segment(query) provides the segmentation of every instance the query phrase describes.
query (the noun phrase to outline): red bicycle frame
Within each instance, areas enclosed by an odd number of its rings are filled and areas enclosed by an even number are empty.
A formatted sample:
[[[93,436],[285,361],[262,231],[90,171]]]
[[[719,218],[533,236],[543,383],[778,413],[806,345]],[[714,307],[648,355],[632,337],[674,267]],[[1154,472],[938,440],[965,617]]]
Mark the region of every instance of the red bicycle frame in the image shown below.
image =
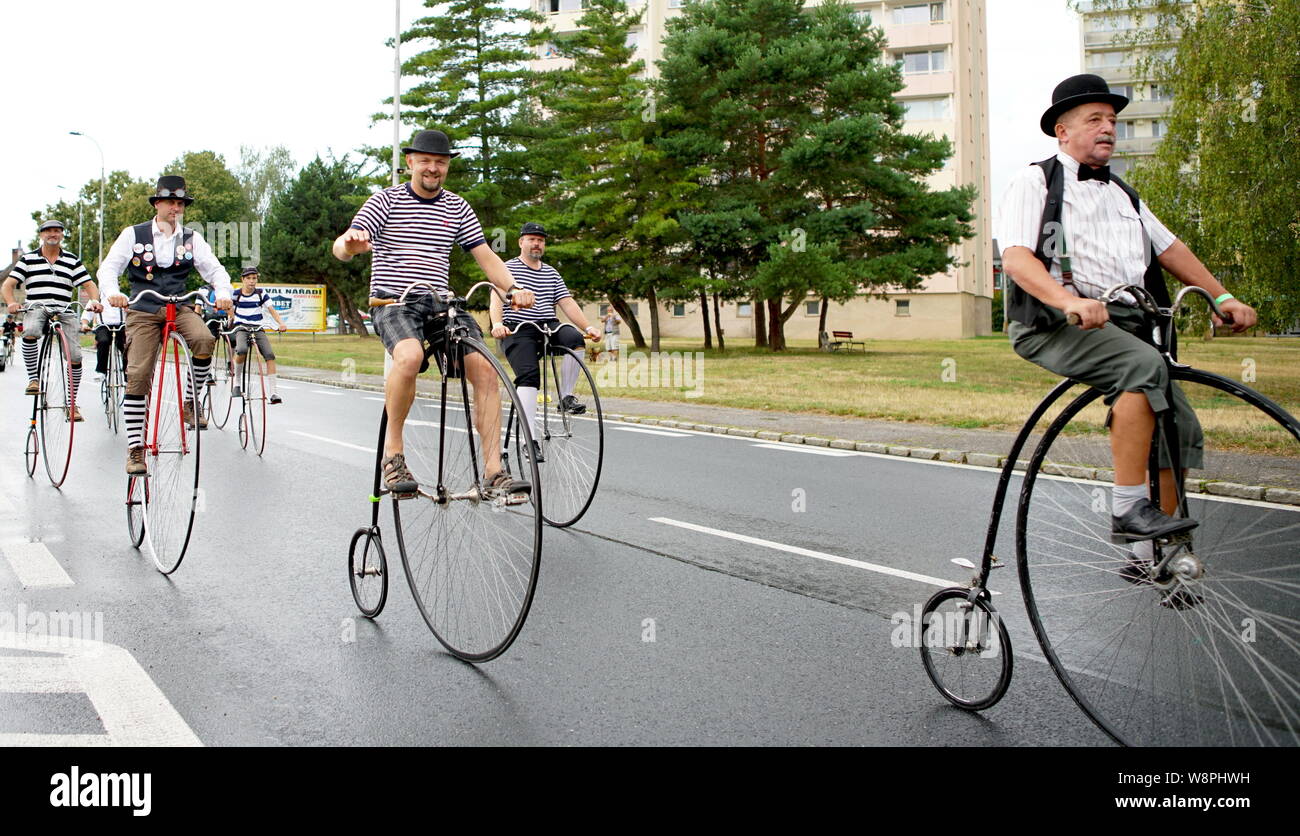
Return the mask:
[[[158,455],[158,435],[163,397],[161,397],[165,380],[165,371],[168,364],[167,348],[170,335],[177,330],[175,325],[176,303],[168,302],[165,309],[166,318],[161,337],[160,349],[162,353],[161,362],[158,366],[158,378],[155,389],[160,396],[155,403],[153,421],[147,432],[145,447],[154,455]],[[173,343],[171,349],[176,371],[175,380],[178,404],[183,405],[182,381],[179,360],[179,348]],[[181,406],[180,426],[183,454],[188,455],[190,451],[186,424],[184,419],[183,406]]]

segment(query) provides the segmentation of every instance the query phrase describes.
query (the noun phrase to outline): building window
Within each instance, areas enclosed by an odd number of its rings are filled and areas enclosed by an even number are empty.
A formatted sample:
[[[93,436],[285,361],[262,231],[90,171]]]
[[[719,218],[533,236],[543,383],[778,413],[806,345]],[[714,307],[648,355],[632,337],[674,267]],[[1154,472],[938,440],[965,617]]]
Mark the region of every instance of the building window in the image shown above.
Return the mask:
[[[903,101],[906,112],[906,118],[911,121],[940,120],[946,120],[950,118],[949,97],[913,99]]]
[[[547,42],[541,46],[541,57],[545,59],[553,58],[559,55],[556,45],[552,42]]]
[[[896,25],[901,25],[934,22],[946,20],[945,7],[945,2],[930,2],[905,5],[893,9],[892,22]]]
[[[641,43],[643,32],[640,30],[632,30],[627,33],[625,44],[627,46],[634,50],[638,49]]]
[[[1109,68],[1118,67],[1126,63],[1129,58],[1128,53],[1123,51],[1107,51],[1105,52],[1095,52],[1089,55],[1089,66],[1093,68]]]
[[[668,0],[668,8],[681,8],[684,4],[684,0]]]
[[[748,302],[742,302],[737,304],[737,317],[746,318],[753,316],[752,303]]]
[[[943,49],[914,52],[906,52],[898,54],[898,60],[902,67],[903,75],[922,74],[943,71],[946,67],[946,53]]]
[[[895,300],[895,316],[910,316],[910,300]]]
[[[1168,89],[1153,83],[1150,87],[1150,100],[1157,102],[1167,102],[1172,100],[1172,95]]]
[[[610,309],[610,305],[607,303],[600,303],[598,307],[598,317],[602,319],[604,318]]]
[[[1167,123],[1161,120],[1152,120],[1152,136],[1157,138],[1165,136],[1167,129]]]
[[[1116,137],[1119,139],[1131,139],[1135,137],[1134,121],[1118,121],[1115,126],[1116,130]]]
[[[871,10],[858,10],[853,13],[858,19],[861,22],[867,25],[872,24],[873,19]]]
[[[805,314],[808,316],[820,316],[820,308],[821,300],[807,300],[805,304]]]
[[[686,314],[686,307],[684,303],[675,303],[672,308],[672,317],[684,317]]]
[[[1131,101],[1134,99],[1134,90],[1132,84],[1126,84],[1124,85],[1109,85],[1109,89],[1111,93],[1123,96]]]
[[[1124,176],[1130,167],[1128,159],[1121,157],[1112,157],[1109,164],[1112,174]]]

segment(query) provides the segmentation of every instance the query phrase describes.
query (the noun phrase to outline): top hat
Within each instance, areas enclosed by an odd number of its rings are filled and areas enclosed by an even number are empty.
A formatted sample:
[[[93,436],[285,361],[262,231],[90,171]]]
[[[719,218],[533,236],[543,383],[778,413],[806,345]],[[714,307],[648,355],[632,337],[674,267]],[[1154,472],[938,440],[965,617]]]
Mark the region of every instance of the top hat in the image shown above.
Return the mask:
[[[51,219],[52,220],[47,220],[40,225],[38,232],[42,232],[51,229],[56,228],[62,230],[66,229],[60,221]]]
[[[1040,127],[1046,135],[1055,137],[1054,127],[1059,116],[1065,112],[1079,105],[1092,102],[1103,102],[1111,104],[1118,114],[1129,102],[1129,98],[1111,92],[1107,82],[1099,76],[1092,74],[1080,74],[1069,78],[1057,85],[1052,94],[1052,105],[1045,111],[1040,120]]]
[[[187,207],[195,200],[186,187],[185,179],[181,176],[169,175],[163,175],[158,180],[155,195],[149,197],[149,202],[154,206],[159,199],[175,198],[183,200]]]
[[[421,153],[443,155],[453,157],[459,156],[459,152],[452,151],[449,139],[446,134],[438,130],[424,130],[416,134],[411,145],[402,148],[403,154]]]
[[[540,223],[532,222],[525,222],[522,227],[519,234],[520,238],[526,235],[536,235],[547,239],[548,235],[544,227]]]

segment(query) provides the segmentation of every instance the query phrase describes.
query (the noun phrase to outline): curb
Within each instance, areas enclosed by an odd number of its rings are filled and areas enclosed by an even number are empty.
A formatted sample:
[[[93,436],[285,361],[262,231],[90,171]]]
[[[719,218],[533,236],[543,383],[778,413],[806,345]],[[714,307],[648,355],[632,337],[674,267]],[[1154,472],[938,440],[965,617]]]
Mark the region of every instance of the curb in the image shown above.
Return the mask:
[[[1006,464],[1006,456],[995,454],[820,437],[788,432],[694,423],[686,421],[605,412],[605,418],[611,421],[742,437],[775,443],[797,444],[967,465],[999,471]],[[1214,480],[1187,479],[1187,492],[1300,506],[1300,490],[1263,486],[1254,486]],[[1048,462],[1041,471],[1048,474],[1110,483],[1113,479],[1113,471],[1107,468],[1052,464]],[[383,386],[363,382],[325,381],[304,375],[288,375],[281,373],[278,378],[348,389],[382,392]],[[1029,460],[1018,460],[1015,466],[1015,471],[1024,472]]]

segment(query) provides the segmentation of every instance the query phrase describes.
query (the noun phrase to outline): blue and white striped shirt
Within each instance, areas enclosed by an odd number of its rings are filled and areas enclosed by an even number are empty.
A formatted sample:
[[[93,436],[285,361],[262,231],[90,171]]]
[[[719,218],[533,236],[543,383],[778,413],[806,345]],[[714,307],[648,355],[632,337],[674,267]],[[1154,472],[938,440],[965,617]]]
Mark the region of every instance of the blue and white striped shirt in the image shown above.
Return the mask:
[[[537,300],[532,308],[506,311],[503,318],[513,321],[543,321],[556,319],[555,307],[559,300],[572,296],[560,275],[552,266],[542,262],[539,269],[535,270],[528,266],[519,256],[504,263],[519,286],[534,293]]]
[[[245,295],[242,289],[235,291],[233,296],[235,324],[262,325],[264,319],[263,310],[271,308],[270,298],[262,288],[258,288],[250,295]]]
[[[370,294],[400,295],[413,281],[431,281],[441,290],[449,290],[449,259],[452,247],[458,243],[466,252],[486,242],[480,223],[469,204],[457,194],[443,188],[435,198],[419,198],[407,183],[385,189],[371,196],[354,217],[351,227],[369,232],[372,245]]]

